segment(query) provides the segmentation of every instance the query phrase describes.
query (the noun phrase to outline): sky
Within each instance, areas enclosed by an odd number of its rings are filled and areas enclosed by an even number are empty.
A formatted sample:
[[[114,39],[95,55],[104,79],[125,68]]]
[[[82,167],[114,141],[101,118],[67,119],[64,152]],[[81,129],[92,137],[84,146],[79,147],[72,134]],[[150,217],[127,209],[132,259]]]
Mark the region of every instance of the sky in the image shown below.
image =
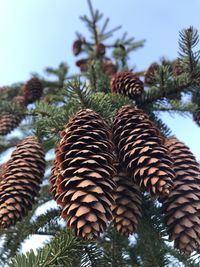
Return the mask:
[[[75,62],[76,60],[72,54],[71,48],[74,40],[76,31],[87,34],[87,30],[79,18],[80,15],[89,14],[88,8],[86,0],[73,1],[68,0],[0,0],[0,8],[1,12],[0,21],[0,86],[9,85],[16,82],[29,80],[30,74],[36,72],[42,75],[45,67],[57,67],[61,61],[67,62],[70,67],[70,73],[74,73],[78,72]],[[163,56],[174,60],[177,56],[178,46],[178,34],[180,30],[191,25],[200,30],[200,22],[199,18],[200,0],[123,0],[93,0],[93,5],[106,15],[104,16],[110,18],[110,28],[122,25],[122,30],[119,34],[126,31],[137,40],[146,39],[145,47],[132,53],[130,63],[137,66],[136,70],[141,70],[145,69],[153,62],[157,61]],[[200,129],[193,121],[191,117],[185,118],[176,115],[172,117],[167,114],[162,114],[163,118],[176,136],[187,144],[198,159],[200,161],[200,144],[199,139]]]

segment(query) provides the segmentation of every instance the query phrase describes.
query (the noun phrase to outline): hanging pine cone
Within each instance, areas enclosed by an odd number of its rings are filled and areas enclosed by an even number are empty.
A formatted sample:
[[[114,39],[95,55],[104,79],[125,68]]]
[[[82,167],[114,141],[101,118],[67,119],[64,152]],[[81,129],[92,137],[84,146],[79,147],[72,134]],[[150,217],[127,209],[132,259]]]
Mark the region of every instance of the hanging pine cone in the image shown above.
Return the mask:
[[[82,44],[83,44],[81,40],[77,39],[79,40],[74,41],[72,49],[73,50],[73,54],[76,56],[80,54],[82,50]]]
[[[81,72],[86,72],[88,69],[87,62],[88,64],[89,59],[81,59],[76,62],[76,66],[78,66],[79,67]]]
[[[183,69],[182,62],[181,63],[180,59],[179,59],[175,61],[173,65],[173,71],[172,69],[173,75],[175,78],[182,74],[183,73]]]
[[[22,119],[22,117],[21,116],[17,116],[10,114],[4,114],[6,115],[1,115],[0,118],[0,135],[7,135],[9,133],[19,125]]]
[[[34,77],[27,81],[23,88],[23,92],[26,103],[27,104],[33,103],[34,102],[38,100],[39,100],[42,95],[43,89],[43,85],[41,81],[36,77]]]
[[[116,191],[114,195],[115,203],[113,207],[113,224],[116,230],[121,234],[127,236],[130,234],[135,232],[137,228],[139,218],[141,217],[141,209],[142,201],[141,194],[137,185],[131,183],[131,181],[129,175],[123,170],[119,164],[115,164],[115,167],[117,171],[116,176],[114,176],[114,182],[115,180],[117,186]]]
[[[192,114],[193,115],[193,119],[198,126],[200,127],[200,111],[197,111]]]
[[[106,123],[102,120],[100,116],[90,109],[86,109],[79,112],[70,120],[61,134],[62,138],[58,147],[58,151],[56,154],[56,159],[59,164],[60,171],[62,176],[56,179],[56,189],[59,196],[57,201],[62,207],[62,218],[67,221],[67,226],[72,229],[76,235],[86,239],[90,239],[98,237],[100,233],[106,229],[107,223],[112,217],[111,207],[113,204],[113,192],[115,184],[112,180],[115,170],[113,166],[114,159],[113,145],[111,141],[111,132]]]
[[[144,74],[144,82],[145,84],[152,85],[153,83],[153,76],[158,69],[159,68],[159,64],[155,63],[152,63]]]
[[[103,56],[105,53],[105,45],[101,43],[100,43],[96,45],[96,52],[97,56]]]
[[[16,128],[20,123],[24,117],[24,115],[19,113],[18,115],[8,114],[4,114],[0,115],[0,135],[6,135]],[[21,110],[22,112],[25,107],[25,100],[23,96],[17,96],[13,98],[12,101],[19,109],[19,111]]]
[[[117,66],[114,64],[113,63],[109,58],[105,58],[102,63],[102,71],[105,75],[110,76],[114,75],[117,71]]]
[[[111,92],[122,94],[127,96],[133,99],[135,99],[141,95],[143,93],[144,89],[143,83],[134,73],[127,71],[123,71],[125,72],[120,72],[114,75],[110,83],[110,88]]]
[[[168,233],[171,240],[174,240],[174,247],[179,249],[187,254],[191,254],[200,244],[200,219],[199,215],[200,205],[200,179],[199,166],[189,148],[181,142],[175,138],[171,138],[166,140],[166,145],[170,151],[170,155],[174,160],[174,168],[176,175],[174,182],[174,186],[167,198],[164,198],[163,209],[164,214],[165,212],[165,221],[168,229]]]
[[[16,222],[20,220],[27,214],[29,209],[31,209],[34,202],[34,199],[38,194],[44,173],[45,166],[44,153],[42,148],[38,140],[34,137],[26,137],[21,143],[17,145],[16,150],[12,153],[11,158],[8,162],[5,173],[3,179],[0,184],[0,228],[7,228],[12,225],[16,224]]]
[[[12,102],[18,106],[23,108],[24,106],[25,108],[26,102],[24,96],[15,96],[12,100]]]
[[[134,181],[138,184],[142,191],[149,191],[153,195],[158,195],[169,194],[173,184],[172,180],[174,177],[174,173],[172,169],[172,162],[168,154],[168,150],[163,146],[164,140],[158,129],[145,113],[141,110],[129,105],[122,107],[118,112],[114,120],[113,135],[115,145],[119,160],[122,165],[129,173]]]

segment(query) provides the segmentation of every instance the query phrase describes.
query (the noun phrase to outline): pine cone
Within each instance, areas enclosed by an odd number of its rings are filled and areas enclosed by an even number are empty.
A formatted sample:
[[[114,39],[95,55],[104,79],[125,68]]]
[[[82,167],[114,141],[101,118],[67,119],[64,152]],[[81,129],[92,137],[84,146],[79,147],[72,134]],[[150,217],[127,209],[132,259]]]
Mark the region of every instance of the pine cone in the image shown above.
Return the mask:
[[[132,106],[127,105],[122,107],[118,112],[114,120],[113,134],[114,136],[114,142],[116,146],[116,150],[119,160],[122,165],[129,173],[134,181],[138,184],[142,191],[149,191],[152,195],[158,195],[169,194],[173,183],[174,173],[172,169],[172,162],[168,154],[168,150],[163,146],[164,140],[158,129],[145,113],[143,111]]]
[[[144,74],[144,82],[145,84],[152,85],[153,83],[153,76],[159,67],[159,64],[155,63],[152,63]]]
[[[193,113],[193,119],[200,128],[200,111],[197,111]]]
[[[135,232],[137,228],[138,222],[138,220],[141,216],[141,209],[142,201],[141,194],[137,185],[131,183],[130,177],[129,176],[126,172],[122,170],[121,166],[119,164],[115,164],[115,167],[117,171],[116,177],[115,175],[114,180],[116,183],[117,187],[116,191],[114,195],[115,203],[113,207],[113,224],[116,230],[121,234],[127,236],[130,234]]]
[[[120,72],[114,75],[110,83],[110,88],[111,92],[122,94],[127,96],[133,99],[135,99],[141,95],[143,93],[144,89],[143,83],[134,73],[127,71],[123,71],[125,72]]]
[[[11,114],[3,114],[1,115],[0,116],[0,135],[6,135],[16,128],[20,123],[24,117],[24,115],[22,114],[15,115]],[[12,103],[13,103],[22,111],[25,106],[25,100],[23,96],[16,96],[12,99]]]
[[[97,56],[103,56],[105,53],[105,45],[101,43],[100,43],[96,45],[96,52]]]
[[[87,62],[88,64],[89,59],[80,59],[82,60],[78,60],[76,63],[76,67],[77,65],[79,67],[81,72],[86,72],[88,69]]]
[[[4,114],[6,115],[1,115],[0,118],[0,135],[7,135],[9,133],[19,125],[22,119],[22,117],[20,116],[17,117],[17,116],[10,114]]]
[[[12,153],[11,158],[8,162],[5,173],[3,179],[0,184],[0,228],[7,228],[14,224],[27,214],[29,209],[31,209],[34,202],[34,199],[38,194],[44,173],[45,166],[44,153],[42,148],[40,144],[35,137],[26,137],[21,143],[17,145],[16,150]]]
[[[102,120],[100,116],[90,109],[86,109],[79,112],[73,117],[65,127],[65,129],[61,134],[62,138],[59,145],[56,155],[56,159],[59,165],[61,176],[56,178],[56,189],[59,196],[57,201],[62,207],[62,218],[67,221],[67,226],[73,230],[77,236],[87,239],[97,238],[101,232],[105,230],[108,221],[112,219],[111,207],[113,204],[113,192],[115,184],[112,180],[115,170],[113,166],[114,159],[113,145],[111,141],[111,132],[106,123]]]
[[[183,67],[181,62],[179,58],[178,60],[175,61],[173,65],[173,71],[172,69],[173,75],[175,78],[182,74],[183,72]]]
[[[187,254],[191,254],[200,244],[200,220],[199,216],[200,204],[200,179],[199,166],[189,148],[181,142],[175,138],[167,139],[165,143],[170,151],[170,155],[174,160],[174,168],[176,175],[174,182],[174,186],[168,197],[164,199],[163,207],[163,211],[165,214],[165,221],[167,226],[170,239],[174,240],[174,247],[181,250]]]
[[[24,96],[15,96],[12,100],[12,102],[18,106],[23,108],[24,106],[25,108],[26,102]]]
[[[27,81],[23,88],[24,97],[27,105],[34,102],[38,100],[39,100],[42,95],[43,89],[43,85],[41,81],[36,77],[34,77]]]
[[[80,40],[76,40],[75,42],[74,40],[73,46],[72,50],[73,48],[73,54],[76,56],[80,54],[82,50],[82,41]]]
[[[107,58],[103,60],[102,65],[102,71],[105,75],[110,76],[114,75],[117,71],[117,66],[115,64],[114,65],[110,59]]]

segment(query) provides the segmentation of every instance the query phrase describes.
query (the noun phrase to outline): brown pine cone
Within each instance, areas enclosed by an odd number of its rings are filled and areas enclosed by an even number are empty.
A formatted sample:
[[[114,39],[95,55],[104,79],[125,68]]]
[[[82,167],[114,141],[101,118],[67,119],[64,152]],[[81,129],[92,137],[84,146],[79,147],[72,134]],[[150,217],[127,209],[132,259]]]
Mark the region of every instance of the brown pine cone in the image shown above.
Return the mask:
[[[103,56],[105,53],[105,45],[101,43],[100,43],[96,45],[96,52],[97,56]]]
[[[116,176],[114,176],[114,180],[117,186],[116,190],[114,195],[115,203],[113,207],[113,224],[115,229],[121,234],[127,236],[130,234],[135,232],[137,228],[138,222],[141,216],[141,209],[142,201],[141,194],[137,185],[131,183],[131,180],[128,174],[123,170],[119,164],[115,164],[115,167],[117,171]]]
[[[89,59],[81,59],[76,62],[76,66],[78,66],[79,67],[81,72],[86,72],[88,70],[88,66],[87,66]]]
[[[175,61],[173,65],[173,70],[172,70],[174,78],[175,77],[177,77],[183,73],[183,67],[181,62],[180,59],[179,59]]]
[[[159,64],[155,63],[152,63],[144,74],[144,82],[145,84],[152,85],[153,83],[153,76],[159,67]]]
[[[1,115],[0,118],[0,135],[7,135],[9,133],[19,125],[22,119],[22,117],[20,116],[17,117],[17,116],[10,114],[4,114],[6,115]]]
[[[175,138],[168,138],[165,143],[170,151],[170,155],[174,160],[174,168],[176,175],[174,181],[174,186],[168,197],[164,198],[163,205],[163,211],[165,215],[164,219],[167,226],[168,233],[171,240],[174,240],[174,247],[179,249],[187,254],[191,254],[200,244],[200,219],[199,215],[200,205],[200,177],[199,166],[195,158],[187,146]]]
[[[43,89],[43,85],[41,81],[36,77],[34,77],[27,81],[23,88],[23,92],[26,103],[26,104],[30,104],[38,100],[39,100],[42,95]]]
[[[128,71],[124,71],[122,72],[116,73],[113,77],[110,82],[110,88],[111,92],[122,94],[127,96],[130,98],[135,99],[139,97],[143,92],[144,91],[144,87],[143,82],[133,73]]]
[[[12,102],[18,106],[23,108],[24,106],[25,108],[26,102],[24,96],[15,96],[12,100]]]
[[[90,109],[85,109],[77,113],[68,123],[61,134],[62,138],[58,147],[58,151],[56,154],[56,160],[62,176],[56,178],[56,189],[59,196],[56,201],[62,206],[62,218],[67,221],[67,226],[73,230],[75,235],[87,239],[97,238],[106,228],[108,221],[112,219],[111,207],[113,204],[113,192],[115,185],[112,179],[115,172],[113,165],[115,159],[113,149],[113,145],[111,141],[111,131],[107,125],[100,116]]]
[[[169,152],[164,145],[164,140],[159,130],[155,125],[143,111],[132,106],[128,105],[122,107],[118,112],[114,120],[113,135],[113,139],[116,146],[116,150],[119,160],[122,165],[129,173],[134,181],[138,184],[142,191],[150,191],[152,196],[169,194],[173,184],[174,172],[172,169],[173,164],[169,156]]]
[[[110,76],[114,75],[117,71],[117,66],[114,64],[113,64],[111,60],[107,58],[105,58],[102,63],[102,71],[105,75]]]
[[[24,117],[24,115],[20,114],[16,115],[10,114],[3,114],[1,115],[0,116],[0,135],[6,135],[16,128],[20,123]],[[25,106],[25,100],[23,96],[15,96],[12,100],[13,103],[22,111]]]
[[[38,194],[44,173],[45,167],[44,153],[41,145],[36,138],[31,136],[26,138],[19,144],[17,146],[14,152],[12,153],[11,158],[8,162],[5,173],[3,179],[0,183],[0,228],[7,228],[19,221],[25,216],[32,207],[35,198]]]
[[[79,40],[74,41],[72,49],[73,50],[73,54],[76,56],[80,54],[82,50],[82,44],[83,44],[81,40],[77,39]]]

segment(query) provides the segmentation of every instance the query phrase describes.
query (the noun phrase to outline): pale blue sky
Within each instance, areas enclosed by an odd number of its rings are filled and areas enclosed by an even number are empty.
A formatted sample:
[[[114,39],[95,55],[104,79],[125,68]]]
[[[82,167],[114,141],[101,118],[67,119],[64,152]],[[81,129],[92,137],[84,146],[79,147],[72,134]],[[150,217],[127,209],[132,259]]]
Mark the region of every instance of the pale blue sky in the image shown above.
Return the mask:
[[[79,15],[88,14],[88,8],[85,0],[74,1],[68,0],[0,0],[0,8],[1,12],[0,21],[0,86],[5,85],[20,81],[24,81],[28,79],[31,72],[43,73],[44,68],[48,66],[55,67],[62,61],[66,61],[70,66],[70,72],[73,73],[78,71],[74,64],[75,60],[71,52],[71,47],[75,37],[75,31],[79,31],[83,33],[87,33],[86,29],[79,19]],[[199,18],[200,4],[199,0],[112,0],[93,0],[94,5],[102,11],[106,17],[110,17],[110,26],[113,27],[119,25],[123,25],[123,31],[127,31],[130,36],[134,36],[138,39],[147,39],[145,47],[132,54],[131,63],[136,65],[138,70],[145,68],[152,62],[157,60],[162,56],[166,56],[170,59],[174,59],[177,55],[178,45],[178,32],[183,28],[192,25],[200,31],[200,22]],[[180,118],[178,115],[173,118],[163,115],[168,124],[176,135],[191,147],[194,154],[200,159],[200,147],[199,140],[200,128],[196,126],[191,119]]]

